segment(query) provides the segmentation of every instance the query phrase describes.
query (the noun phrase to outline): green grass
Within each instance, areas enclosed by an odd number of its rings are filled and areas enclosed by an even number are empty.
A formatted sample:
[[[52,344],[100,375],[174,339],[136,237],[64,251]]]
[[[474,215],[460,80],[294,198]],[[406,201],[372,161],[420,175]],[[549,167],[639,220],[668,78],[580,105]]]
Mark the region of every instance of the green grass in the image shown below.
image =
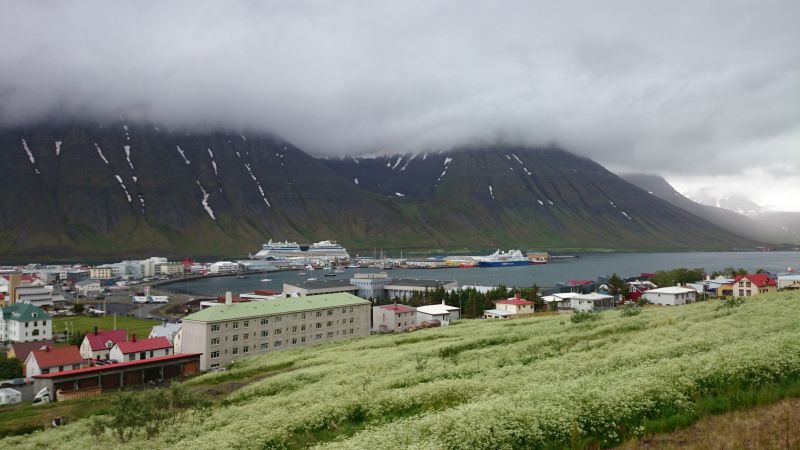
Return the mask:
[[[265,354],[240,360],[224,372],[210,372],[186,382],[190,388],[216,393],[215,402],[201,426],[185,424],[147,440],[141,434],[126,444],[118,444],[110,434],[95,441],[85,421],[72,421],[69,426],[0,441],[3,448],[39,448],[55,442],[67,447],[106,448],[111,444],[121,448],[342,448],[346,449],[447,448],[455,449],[612,447],[637,436],[686,426],[705,416],[765,404],[800,394],[800,294],[777,294],[749,300],[734,308],[720,308],[717,300],[681,307],[647,307],[634,317],[618,311],[602,312],[602,320],[574,323],[556,315],[507,321],[462,321],[457,325],[394,335],[379,335]]]
[[[113,316],[98,316],[94,317],[84,316],[73,316],[69,317],[57,317],[53,319],[53,333],[65,333],[65,323],[69,326],[70,333],[81,334],[92,331],[96,325],[99,330],[113,330],[115,320]],[[150,333],[153,326],[161,324],[156,320],[151,320],[125,316],[116,316],[116,329],[122,329],[126,331],[129,337],[133,334],[140,338],[146,338]]]

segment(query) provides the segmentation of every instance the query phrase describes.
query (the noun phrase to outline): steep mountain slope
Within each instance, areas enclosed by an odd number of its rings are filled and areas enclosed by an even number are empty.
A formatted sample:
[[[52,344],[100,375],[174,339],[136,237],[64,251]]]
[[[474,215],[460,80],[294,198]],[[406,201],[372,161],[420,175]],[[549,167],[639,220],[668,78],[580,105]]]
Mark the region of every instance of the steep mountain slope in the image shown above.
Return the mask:
[[[327,160],[314,158],[281,139],[263,135],[216,132],[194,133],[171,131],[153,125],[116,123],[108,125],[48,125],[0,129],[0,259],[63,257],[117,257],[153,254],[243,256],[268,238],[310,241],[325,238],[337,239],[350,248],[486,248],[498,246],[645,249],[728,248],[747,245],[741,239],[636,188],[591,161],[557,149],[492,148],[389,158]]]
[[[739,214],[724,208],[706,205],[694,201],[679,193],[662,177],[656,175],[640,174],[626,174],[621,177],[663,199],[732,233],[747,237],[752,240],[775,244],[800,243],[800,220],[793,229],[791,219],[794,213],[765,213],[754,216],[747,216]],[[786,223],[782,223],[781,219],[785,219]]]

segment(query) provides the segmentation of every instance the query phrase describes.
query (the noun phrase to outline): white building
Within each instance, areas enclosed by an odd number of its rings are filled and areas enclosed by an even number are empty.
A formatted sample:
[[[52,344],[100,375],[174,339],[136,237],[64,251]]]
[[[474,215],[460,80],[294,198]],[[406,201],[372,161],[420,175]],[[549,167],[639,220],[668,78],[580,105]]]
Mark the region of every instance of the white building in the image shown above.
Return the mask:
[[[15,303],[6,307],[0,308],[0,341],[25,342],[32,341],[47,340],[52,339],[52,321],[45,311],[38,307],[27,303]]]
[[[213,274],[220,273],[234,273],[238,271],[240,267],[238,263],[227,261],[220,261],[210,264],[209,267],[208,272]]]
[[[458,284],[454,281],[445,281],[421,279],[396,279],[389,282],[385,285],[386,293],[386,297],[394,299],[394,298],[402,300],[410,298],[415,293],[432,292],[442,287],[445,291],[458,288]]]
[[[93,267],[89,269],[89,278],[96,279],[109,279],[113,277],[113,271],[111,267]]]
[[[117,342],[110,351],[110,359],[121,362],[136,361],[165,356],[173,354],[173,345],[167,338],[163,336],[138,340],[134,337],[128,341]]]
[[[570,300],[570,307],[575,311],[581,312],[598,311],[615,307],[613,296],[593,292],[588,294],[580,294],[573,296]]]
[[[25,361],[25,377],[29,380],[37,375],[57,373],[81,368],[83,361],[77,346],[70,346],[68,347],[53,348],[47,347],[43,350],[32,350]]]
[[[86,333],[80,347],[81,356],[85,359],[102,360],[110,360],[110,351],[117,342],[127,341],[127,334],[125,330],[118,330],[98,331],[96,326],[93,332]]]
[[[415,308],[399,304],[386,305],[376,306],[372,308],[372,330],[383,333],[404,331],[417,325],[416,318],[416,310]]]
[[[417,307],[417,324],[421,325],[425,322],[430,322],[437,320],[443,326],[448,325],[453,321],[460,319],[460,312],[459,308],[443,304],[434,304]]]
[[[75,283],[75,290],[79,296],[92,297],[101,294],[103,290],[98,280],[86,279],[88,280],[82,280]]]
[[[156,275],[156,265],[166,263],[168,262],[167,258],[159,257],[152,257],[145,260],[140,261],[141,265],[142,263],[143,275],[145,277],[152,277]]]
[[[377,299],[386,297],[386,285],[392,282],[392,278],[385,272],[378,272],[376,273],[356,273],[350,280],[350,284],[358,287],[357,295],[362,298],[368,299],[370,298]]]
[[[644,291],[643,298],[650,303],[660,305],[668,305],[672,306],[677,305],[684,305],[689,302],[692,302],[696,300],[697,291],[695,289],[677,286],[673,287],[667,287],[652,289],[645,292]]]
[[[788,287],[797,285],[800,281],[800,274],[795,274],[793,275],[786,275],[778,276],[777,281],[777,287],[779,290],[788,288]]]
[[[150,334],[147,338],[166,337],[174,345],[175,341],[175,337],[181,329],[181,323],[166,323],[166,322],[161,325],[155,326],[152,329]]]

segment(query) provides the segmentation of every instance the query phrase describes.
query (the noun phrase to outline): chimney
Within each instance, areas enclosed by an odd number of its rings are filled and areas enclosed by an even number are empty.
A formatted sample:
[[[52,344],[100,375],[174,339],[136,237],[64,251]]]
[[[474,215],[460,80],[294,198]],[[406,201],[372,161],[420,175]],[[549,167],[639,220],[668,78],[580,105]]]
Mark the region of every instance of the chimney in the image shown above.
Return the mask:
[[[225,295],[225,304],[228,305],[232,305],[232,293],[231,291],[227,291]]]
[[[132,342],[136,342],[136,334],[134,334],[136,333],[132,334]]]
[[[521,295],[519,291],[518,290],[515,294],[515,298],[516,300],[520,300],[521,299]]]
[[[98,327],[96,326],[94,326],[94,335],[97,335],[98,333]]]

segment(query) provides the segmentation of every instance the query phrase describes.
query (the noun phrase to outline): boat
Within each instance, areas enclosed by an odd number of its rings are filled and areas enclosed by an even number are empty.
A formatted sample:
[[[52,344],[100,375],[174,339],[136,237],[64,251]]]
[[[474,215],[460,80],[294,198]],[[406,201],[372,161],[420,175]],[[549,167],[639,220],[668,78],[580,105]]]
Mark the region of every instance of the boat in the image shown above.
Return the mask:
[[[345,273],[345,270],[344,269],[340,269],[338,268],[334,270],[334,273]]]
[[[299,271],[298,276],[305,276],[306,274],[306,272],[300,272]]]
[[[310,245],[307,252],[311,256],[320,256],[335,257],[345,259],[349,259],[350,256],[346,249],[335,241],[327,240],[322,240],[324,241],[317,242]]]
[[[490,255],[483,257],[478,256],[473,258],[477,261],[478,267],[503,267],[528,265],[529,263],[528,259],[518,249],[514,250],[510,250],[506,252],[501,252],[499,249]]]
[[[317,279],[318,278],[310,277],[312,278],[308,278],[307,281],[316,281]]]
[[[268,278],[264,278],[264,279],[259,280],[262,282],[271,282],[272,280]]]
[[[477,267],[477,264],[473,263],[462,263],[457,266],[460,268],[473,268]]]
[[[297,242],[291,242],[287,241],[279,242],[274,242],[270,239],[268,242],[262,245],[262,249],[254,255],[249,255],[253,259],[271,259],[269,260],[281,259],[287,257],[300,255],[303,252]]]
[[[534,252],[526,254],[530,264],[537,265],[547,264],[550,257],[549,253],[543,252]]]
[[[332,271],[326,271],[324,274],[325,277],[334,277],[338,275]]]

